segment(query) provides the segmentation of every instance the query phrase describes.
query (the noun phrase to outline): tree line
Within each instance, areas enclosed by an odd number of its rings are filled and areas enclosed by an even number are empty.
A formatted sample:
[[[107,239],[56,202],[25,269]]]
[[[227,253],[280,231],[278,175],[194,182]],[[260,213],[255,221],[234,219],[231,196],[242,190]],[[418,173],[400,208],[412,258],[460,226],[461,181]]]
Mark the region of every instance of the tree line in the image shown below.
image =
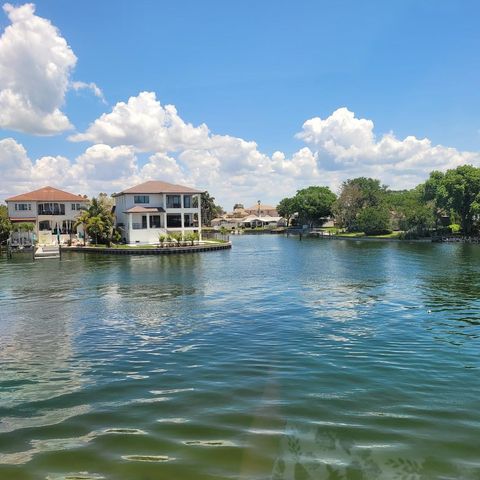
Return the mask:
[[[348,232],[363,232],[368,235],[386,234],[399,229],[406,238],[417,238],[427,236],[436,231],[456,233],[460,232],[466,235],[478,234],[480,225],[480,169],[470,165],[464,165],[444,172],[435,171],[431,172],[427,181],[410,190],[391,190],[377,179],[362,177],[347,180],[342,183],[338,196],[327,187],[313,186],[298,190],[295,196],[282,199],[277,207],[278,213],[291,224],[315,226],[323,224],[327,218],[333,217],[336,225]]]

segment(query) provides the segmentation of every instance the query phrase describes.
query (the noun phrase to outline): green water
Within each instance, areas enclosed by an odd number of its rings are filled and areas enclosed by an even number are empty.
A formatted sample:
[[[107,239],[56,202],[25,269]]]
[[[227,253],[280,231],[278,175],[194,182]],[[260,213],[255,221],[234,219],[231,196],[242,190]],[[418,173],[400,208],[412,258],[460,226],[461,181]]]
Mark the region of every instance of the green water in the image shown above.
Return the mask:
[[[0,259],[0,480],[61,479],[159,480],[220,479],[480,479],[479,433],[480,429],[480,247],[474,246],[294,239],[273,236],[235,236],[233,250],[166,257],[134,257],[66,255],[61,260]]]

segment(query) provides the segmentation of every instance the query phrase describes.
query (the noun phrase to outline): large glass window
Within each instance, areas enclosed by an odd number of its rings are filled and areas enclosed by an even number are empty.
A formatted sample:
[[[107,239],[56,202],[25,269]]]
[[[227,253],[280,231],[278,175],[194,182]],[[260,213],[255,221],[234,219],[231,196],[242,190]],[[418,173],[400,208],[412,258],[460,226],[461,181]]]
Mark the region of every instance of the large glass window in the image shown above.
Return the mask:
[[[71,210],[74,210],[79,211],[81,209],[81,205],[77,203],[78,204],[73,203],[72,205],[71,203]]]
[[[147,217],[146,215],[142,215],[142,229],[146,229],[147,227]]]
[[[167,214],[167,227],[170,228],[181,228],[181,215],[179,214]]]
[[[193,214],[191,213],[186,213],[188,214],[184,214],[184,227],[192,227],[196,225],[194,225],[194,221]]]
[[[38,205],[38,214],[41,215],[65,215],[65,204],[53,203],[41,203],[39,204]]]
[[[134,203],[137,204],[148,204],[149,202],[149,196],[147,195],[135,195],[134,198]]]
[[[192,196],[190,195],[184,195],[184,208],[191,208],[192,202]]]
[[[150,228],[161,228],[161,216],[159,215],[151,215],[150,218]]]
[[[167,208],[181,208],[181,196],[179,195],[168,195],[166,196],[167,204]]]
[[[197,195],[193,195],[192,198],[192,208],[198,208],[199,206],[199,196]]]

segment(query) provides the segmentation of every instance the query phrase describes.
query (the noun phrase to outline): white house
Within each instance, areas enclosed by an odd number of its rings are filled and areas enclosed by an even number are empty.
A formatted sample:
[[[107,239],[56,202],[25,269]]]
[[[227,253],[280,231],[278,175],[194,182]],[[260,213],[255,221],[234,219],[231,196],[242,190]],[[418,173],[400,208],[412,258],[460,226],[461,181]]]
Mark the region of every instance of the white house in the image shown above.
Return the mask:
[[[201,234],[201,191],[192,188],[160,181],[148,181],[114,195],[115,199],[115,208],[116,226],[122,233],[122,240],[128,244],[153,244],[158,243],[160,235],[178,232],[184,235],[191,232]]]
[[[48,186],[37,190],[8,198],[6,200],[9,218],[12,223],[26,222],[34,224],[34,233],[40,244],[48,244],[57,243],[59,238],[62,244],[77,237],[77,229],[74,225],[81,209],[87,207],[87,198]],[[15,244],[15,235],[11,238]]]

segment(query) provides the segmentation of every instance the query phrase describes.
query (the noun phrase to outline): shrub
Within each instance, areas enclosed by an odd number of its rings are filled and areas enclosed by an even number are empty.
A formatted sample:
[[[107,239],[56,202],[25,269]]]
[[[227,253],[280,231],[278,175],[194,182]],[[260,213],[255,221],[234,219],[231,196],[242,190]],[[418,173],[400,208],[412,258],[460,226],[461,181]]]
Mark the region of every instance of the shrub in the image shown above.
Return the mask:
[[[383,206],[377,206],[373,207],[367,207],[362,210],[358,216],[357,221],[358,229],[368,235],[377,235],[390,233],[390,215],[388,209]]]

